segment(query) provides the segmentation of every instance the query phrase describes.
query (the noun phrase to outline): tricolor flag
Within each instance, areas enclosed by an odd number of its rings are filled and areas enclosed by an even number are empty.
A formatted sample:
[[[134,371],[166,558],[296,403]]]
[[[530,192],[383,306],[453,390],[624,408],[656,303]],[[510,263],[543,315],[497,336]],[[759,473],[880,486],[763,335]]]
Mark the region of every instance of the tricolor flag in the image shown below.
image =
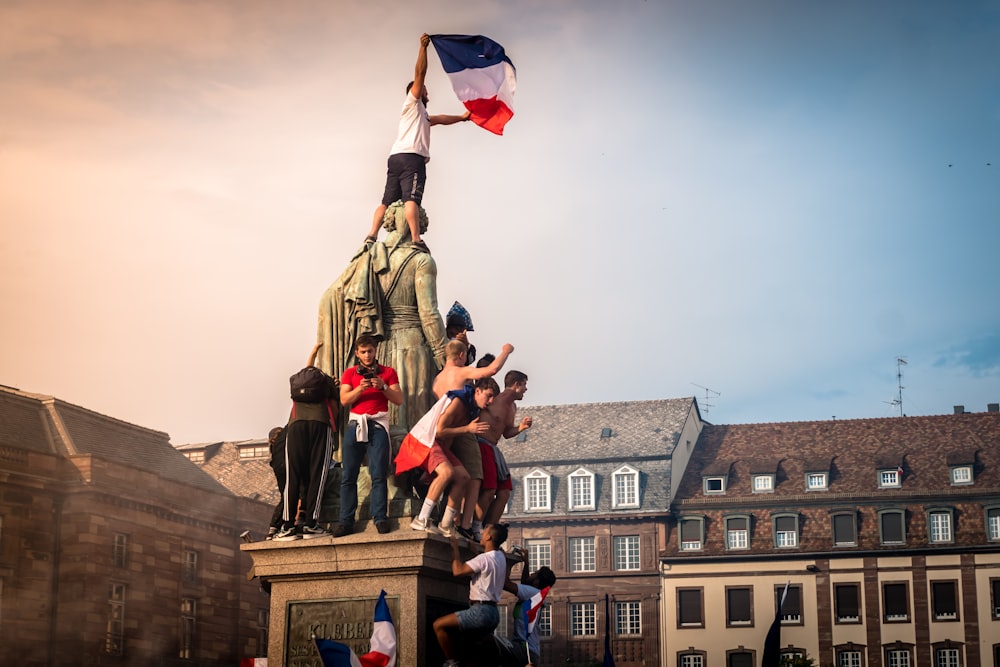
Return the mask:
[[[408,470],[421,466],[427,458],[435,440],[438,421],[441,415],[453,398],[446,393],[411,429],[403,439],[398,453],[395,458],[396,474],[400,474]]]
[[[545,587],[531,598],[527,600],[519,600],[514,607],[513,615],[517,622],[523,624],[525,628],[525,637],[529,636],[536,626],[538,615],[542,608],[544,600],[550,590],[551,587]]]
[[[374,626],[370,642],[370,652],[358,657],[346,644],[327,639],[314,638],[318,650],[324,667],[394,667],[396,660],[396,636],[388,606],[385,600],[386,593],[383,589],[376,604],[374,616]]]
[[[775,617],[766,635],[762,652],[761,667],[778,667],[780,664],[780,634],[782,614],[782,609],[788,593],[790,581],[787,581],[778,603]]]
[[[267,667],[267,657],[259,657],[257,658],[242,658],[240,661],[240,667]]]
[[[513,117],[513,97],[516,87],[516,70],[501,45],[482,35],[431,35],[431,41],[459,99],[471,113],[471,120],[478,125],[498,135],[502,135],[504,126]]]

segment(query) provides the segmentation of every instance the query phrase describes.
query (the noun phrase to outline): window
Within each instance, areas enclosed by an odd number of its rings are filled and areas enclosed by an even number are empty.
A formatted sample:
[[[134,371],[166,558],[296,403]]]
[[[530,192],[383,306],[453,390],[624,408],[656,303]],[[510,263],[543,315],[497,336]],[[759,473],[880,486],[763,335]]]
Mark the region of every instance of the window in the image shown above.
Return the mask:
[[[507,605],[501,605],[498,607],[500,619],[498,626],[494,630],[493,634],[500,637],[509,637],[509,631],[507,619],[508,619],[510,610]]]
[[[204,450],[196,450],[198,451],[183,452],[184,456],[188,458],[191,462],[200,464],[205,462],[205,454]]]
[[[121,533],[114,533],[113,538],[113,566],[120,568],[125,568],[128,564],[127,560],[128,552],[128,536]]]
[[[758,474],[752,476],[752,491],[755,493],[763,493],[772,492],[774,489],[774,475],[766,474]]]
[[[959,649],[955,648],[938,648],[935,652],[935,667],[960,667],[961,663],[960,660]]]
[[[953,621],[958,620],[957,607],[957,583],[954,581],[935,581],[931,583],[933,620],[938,621]]]
[[[989,541],[1000,541],[1000,508],[996,507],[988,507],[986,510],[986,525],[987,537]]]
[[[588,636],[596,636],[596,603],[590,602],[588,603],[574,603],[570,605],[571,629],[571,635],[575,637]]]
[[[183,573],[182,578],[184,583],[189,584],[194,584],[198,583],[198,552],[191,550],[184,550],[183,557]]]
[[[615,619],[615,630],[617,635],[642,635],[641,622],[641,609],[639,601],[628,601],[626,602],[616,602],[614,607]]]
[[[266,459],[270,458],[270,451],[268,445],[262,445],[260,446],[249,446],[239,447],[238,450],[239,459]]]
[[[550,494],[550,476],[543,472],[537,470],[528,474],[525,478],[525,511],[534,512],[551,511]]]
[[[190,660],[194,658],[194,646],[196,626],[196,600],[191,598],[183,598],[181,601],[180,613],[181,617],[181,627],[179,653],[178,657],[182,659]]]
[[[594,474],[587,471],[581,468],[569,476],[569,510],[592,510],[595,508],[594,499]]]
[[[536,627],[540,637],[552,637],[552,627],[551,608],[547,602],[540,610],[536,618]]]
[[[897,649],[887,649],[886,654],[886,667],[911,667],[911,655],[909,650],[903,649]]]
[[[725,477],[719,476],[713,476],[703,478],[704,488],[704,494],[725,494]]]
[[[952,509],[935,509],[928,512],[929,542],[934,543],[950,543],[953,541],[952,530]]]
[[[787,593],[783,605],[781,603],[781,598],[785,588],[784,586],[779,586],[775,588],[775,609],[781,611],[781,625],[803,625],[801,599],[801,586],[797,585],[789,585]]]
[[[258,610],[257,646],[257,657],[266,657],[268,649],[268,634],[269,614],[269,610]]]
[[[614,538],[615,570],[622,571],[632,571],[640,569],[640,547],[639,536],[623,536]]]
[[[827,473],[808,473],[806,476],[806,487],[808,491],[825,490],[827,487]]]
[[[835,584],[834,589],[836,620],[837,623],[861,623],[859,599],[860,601],[859,584],[853,583]]]
[[[547,539],[526,539],[525,544],[529,558],[530,564],[536,569],[543,566],[552,567],[551,548],[551,542]]]
[[[907,583],[903,582],[888,582],[883,584],[883,600],[884,618],[885,622],[905,622],[909,620],[909,600]]]
[[[678,653],[678,667],[705,667],[705,653],[686,652],[688,653]]]
[[[727,667],[755,667],[755,661],[753,652],[741,650],[727,652]]]
[[[888,469],[880,470],[878,474],[879,486],[881,488],[899,488],[901,485],[902,468],[896,468],[894,469]]]
[[[774,523],[775,547],[782,548],[796,547],[798,543],[797,536],[798,522],[799,520],[797,515],[778,515],[773,518]]]
[[[613,508],[626,507],[639,507],[638,495],[639,483],[639,476],[638,471],[630,467],[626,466],[613,473]]]
[[[748,587],[726,587],[726,612],[727,626],[753,626],[752,609],[752,589]]]
[[[736,516],[726,518],[726,546],[728,550],[744,550],[749,548],[749,532],[750,518],[746,516]]]
[[[835,546],[856,546],[857,542],[856,528],[857,520],[857,516],[855,512],[846,513],[831,514],[833,533],[833,541]]]
[[[794,662],[795,660],[805,658],[806,655],[804,651],[798,650],[791,650],[787,649],[781,651],[779,654],[779,664],[787,662]]]
[[[991,578],[990,581],[992,618],[995,620],[1000,619],[1000,578]]]
[[[678,627],[704,627],[704,623],[702,611],[702,589],[678,589],[677,594],[678,616]]]
[[[701,550],[703,542],[703,528],[704,520],[700,517],[679,518],[679,531],[680,547],[682,551],[686,551]]]
[[[951,468],[951,483],[954,485],[968,485],[973,483],[972,465],[964,465],[962,466],[955,466]]]
[[[837,652],[838,667],[862,667],[861,655],[861,651],[857,650],[841,650]]]
[[[112,583],[109,588],[108,612],[105,643],[105,652],[111,656],[124,656],[124,621],[126,588],[124,584]]]
[[[570,559],[570,572],[594,572],[596,568],[595,565],[595,537],[576,537],[569,539]]]
[[[905,528],[904,519],[905,515],[903,510],[893,509],[878,511],[879,523],[880,541],[882,545],[893,544],[905,544]]]

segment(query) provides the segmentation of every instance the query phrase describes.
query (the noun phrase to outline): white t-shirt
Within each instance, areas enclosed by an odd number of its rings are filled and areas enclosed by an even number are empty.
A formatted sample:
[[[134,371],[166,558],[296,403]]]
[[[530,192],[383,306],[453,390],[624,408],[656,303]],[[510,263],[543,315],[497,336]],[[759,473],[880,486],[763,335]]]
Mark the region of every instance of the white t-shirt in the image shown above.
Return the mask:
[[[506,577],[506,559],[502,551],[496,550],[479,554],[466,563],[474,572],[471,579],[470,590],[470,600],[500,602]]]
[[[427,163],[430,159],[429,147],[430,141],[430,119],[423,102],[413,96],[412,92],[408,92],[402,108],[397,138],[390,151],[390,155],[402,153],[415,153],[423,156]]]

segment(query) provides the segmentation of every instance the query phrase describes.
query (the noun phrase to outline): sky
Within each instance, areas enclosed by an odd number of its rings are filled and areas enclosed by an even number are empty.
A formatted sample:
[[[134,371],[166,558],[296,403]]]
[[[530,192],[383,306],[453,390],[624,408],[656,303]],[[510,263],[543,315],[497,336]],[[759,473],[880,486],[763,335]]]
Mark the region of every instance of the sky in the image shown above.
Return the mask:
[[[501,138],[468,123],[434,128],[425,198],[442,311],[457,299],[471,311],[479,353],[516,346],[508,365],[530,375],[523,406],[696,397],[705,420],[725,424],[948,414],[956,404],[979,413],[1000,397],[1000,0],[954,3],[784,0],[572,0],[485,2],[127,0],[0,0],[0,384],[53,396],[169,435],[174,444],[260,438],[288,416],[288,376],[304,364],[315,338],[319,298],[359,248],[381,195],[388,153],[422,33],[484,34],[503,45],[518,71],[513,118]],[[433,49],[427,81],[430,113],[463,112]]]

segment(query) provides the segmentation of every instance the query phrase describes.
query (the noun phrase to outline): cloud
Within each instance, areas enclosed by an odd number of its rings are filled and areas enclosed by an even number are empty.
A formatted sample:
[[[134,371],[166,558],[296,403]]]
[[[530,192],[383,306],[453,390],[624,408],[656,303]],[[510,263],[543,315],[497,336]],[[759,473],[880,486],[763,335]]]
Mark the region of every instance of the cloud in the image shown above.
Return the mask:
[[[933,365],[937,368],[955,367],[969,370],[976,377],[992,376],[1000,373],[1000,334],[991,334],[986,336],[969,340],[950,348],[943,353]]]

